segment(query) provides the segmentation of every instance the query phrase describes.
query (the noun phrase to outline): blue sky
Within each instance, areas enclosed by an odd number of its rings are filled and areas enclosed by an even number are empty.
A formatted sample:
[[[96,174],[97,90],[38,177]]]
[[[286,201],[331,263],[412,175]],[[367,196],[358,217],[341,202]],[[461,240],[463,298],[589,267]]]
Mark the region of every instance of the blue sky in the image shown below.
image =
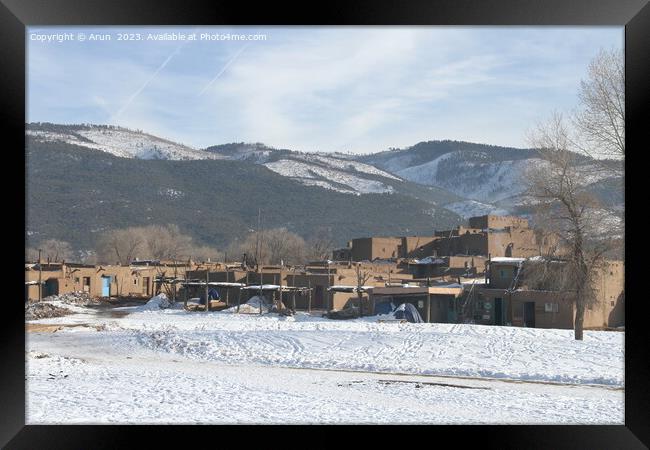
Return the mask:
[[[569,111],[576,106],[579,81],[586,76],[587,65],[600,48],[623,48],[623,27],[409,27],[30,27],[27,32],[27,121],[112,124],[139,129],[198,148],[229,142],[262,142],[270,146],[306,151],[348,151],[364,153],[409,146],[424,140],[451,139],[524,148],[526,130],[554,110]],[[29,36],[62,33],[111,33],[111,41],[35,41]],[[200,33],[238,33],[267,35],[265,41],[199,40]],[[197,33],[197,40],[189,42],[145,40],[149,33]],[[117,33],[141,33],[143,41],[117,41]]]

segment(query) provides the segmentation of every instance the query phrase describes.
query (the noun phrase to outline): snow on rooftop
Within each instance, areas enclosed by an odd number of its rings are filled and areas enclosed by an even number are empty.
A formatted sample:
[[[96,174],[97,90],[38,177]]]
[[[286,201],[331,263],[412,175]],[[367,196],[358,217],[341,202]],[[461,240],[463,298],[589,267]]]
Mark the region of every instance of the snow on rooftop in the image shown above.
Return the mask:
[[[263,284],[261,287],[262,290],[275,290],[280,289],[281,285],[267,284]],[[258,290],[260,289],[260,285],[249,285],[247,286],[243,286],[242,289],[247,290]]]
[[[445,260],[442,258],[438,258],[431,256],[429,256],[422,259],[415,259],[414,264],[424,265],[433,264],[445,264]]]
[[[330,291],[349,291],[354,292],[358,289],[356,285],[334,285],[330,287],[327,289]],[[365,290],[371,290],[375,287],[373,286],[362,286],[361,285],[360,290],[364,291]]]
[[[489,260],[492,262],[503,262],[520,263],[524,262],[527,258],[511,257],[493,257]]]

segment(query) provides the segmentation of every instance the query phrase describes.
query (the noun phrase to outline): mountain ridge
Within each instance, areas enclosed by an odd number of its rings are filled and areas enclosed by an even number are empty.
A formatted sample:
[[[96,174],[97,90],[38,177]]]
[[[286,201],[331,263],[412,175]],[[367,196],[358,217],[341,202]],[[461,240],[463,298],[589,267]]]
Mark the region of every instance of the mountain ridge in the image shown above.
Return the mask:
[[[166,222],[185,224],[199,242],[222,245],[230,239],[242,237],[222,224],[212,228],[206,221],[220,220],[216,214],[206,213],[200,204],[210,204],[210,190],[227,194],[240,203],[246,203],[248,197],[237,195],[238,190],[254,196],[271,197],[272,209],[283,211],[284,217],[269,215],[270,225],[286,226],[304,236],[317,227],[315,220],[287,220],[286,198],[290,198],[302,213],[317,216],[322,213],[319,202],[331,208],[336,204],[347,205],[334,215],[343,223],[328,223],[338,234],[341,243],[360,235],[424,233],[461,223],[467,217],[489,213],[530,215],[531,211],[522,195],[524,184],[521,177],[529,165],[539,163],[536,151],[450,140],[424,141],[403,149],[392,149],[364,155],[318,152],[313,153],[274,148],[261,143],[228,143],[197,149],[136,130],[108,125],[32,123],[26,125],[27,152],[32,161],[28,167],[28,189],[44,192],[48,187],[41,181],[48,180],[59,190],[40,195],[48,201],[32,196],[28,200],[47,211],[49,202],[61,205],[73,197],[76,214],[82,204],[95,216],[101,216],[108,206],[118,213],[103,225],[95,221],[49,214],[50,224],[41,224],[31,231],[33,239],[47,235],[63,239],[65,226],[79,234],[80,247],[91,245],[91,236],[105,228]],[[160,215],[144,220],[124,211],[131,205],[142,205],[133,193],[124,193],[125,183],[120,177],[142,177],[150,174],[158,183],[158,189],[138,187],[152,203],[166,202],[177,213]],[[621,178],[596,178],[592,182],[594,192],[618,215],[624,208]],[[232,217],[230,225],[234,229],[251,227],[255,222],[236,205],[219,203]],[[116,196],[123,196],[126,203],[91,195],[93,180],[99,180]],[[120,167],[117,181],[112,189],[101,168]],[[268,183],[271,189],[246,190],[241,183]],[[89,178],[77,164],[79,158],[85,160],[94,176]],[[84,194],[103,202],[99,208],[87,204]],[[227,183],[223,185],[213,183],[208,169]],[[67,162],[79,179],[73,180],[62,162]],[[206,215],[194,225],[186,217]],[[232,179],[230,171],[240,174],[240,179]],[[413,215],[411,228],[406,218]],[[184,204],[191,197],[201,199]],[[163,179],[171,180],[168,187]]]

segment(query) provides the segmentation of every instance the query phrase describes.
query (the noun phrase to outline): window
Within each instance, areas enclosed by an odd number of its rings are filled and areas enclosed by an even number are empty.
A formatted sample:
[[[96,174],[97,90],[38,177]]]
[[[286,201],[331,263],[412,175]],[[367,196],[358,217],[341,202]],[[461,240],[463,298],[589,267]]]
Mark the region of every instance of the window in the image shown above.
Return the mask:
[[[545,312],[558,312],[559,310],[559,304],[557,303],[545,303]]]
[[[611,301],[610,304],[612,307],[615,306],[615,302],[613,301]]]
[[[137,278],[134,278],[133,280],[133,284],[136,285],[137,285]]]
[[[74,279],[74,283],[78,283],[80,282],[80,278],[79,277],[75,277]]]

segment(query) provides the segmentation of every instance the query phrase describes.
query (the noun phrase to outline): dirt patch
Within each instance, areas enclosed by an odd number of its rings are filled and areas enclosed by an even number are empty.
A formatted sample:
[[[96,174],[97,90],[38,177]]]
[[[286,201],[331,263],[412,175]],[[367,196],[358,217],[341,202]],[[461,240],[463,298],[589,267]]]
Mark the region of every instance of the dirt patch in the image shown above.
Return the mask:
[[[378,380],[379,383],[388,385],[398,383],[402,383],[413,384],[417,388],[421,388],[426,385],[448,387],[466,389],[491,390],[489,387],[482,387],[462,385],[453,384],[436,382],[413,381],[405,380]]]
[[[63,326],[59,324],[40,324],[26,323],[26,332],[55,332],[63,328]]]
[[[624,327],[616,327],[618,328],[610,327],[585,327],[584,330],[587,331],[614,331],[623,332],[625,331]]]

